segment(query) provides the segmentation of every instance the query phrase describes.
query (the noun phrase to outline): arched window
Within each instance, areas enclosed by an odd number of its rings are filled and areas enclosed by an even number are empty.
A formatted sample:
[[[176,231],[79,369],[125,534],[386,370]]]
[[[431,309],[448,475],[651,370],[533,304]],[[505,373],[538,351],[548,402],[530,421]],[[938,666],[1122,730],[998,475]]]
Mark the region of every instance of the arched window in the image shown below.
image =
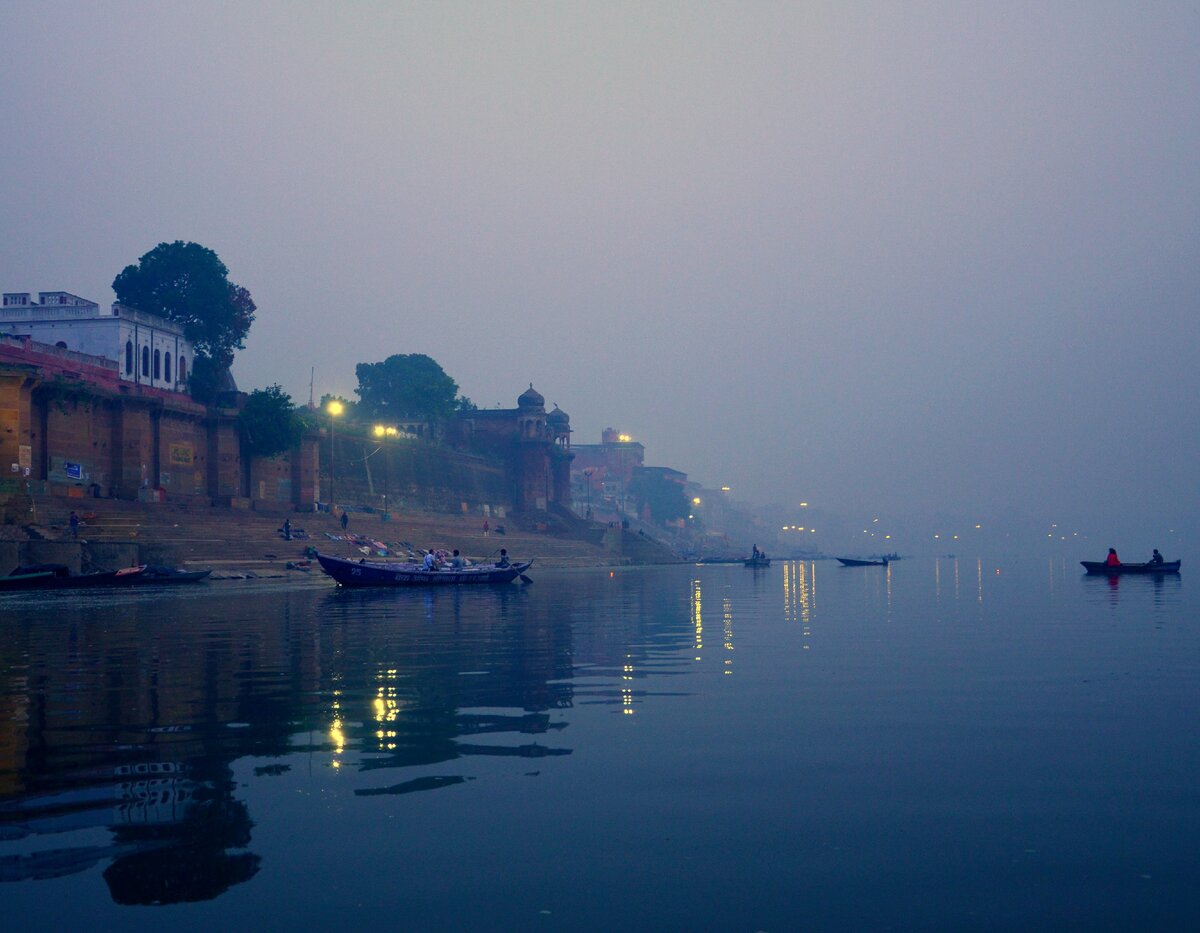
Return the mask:
[[[159,349],[155,349],[153,356],[153,377],[156,381],[160,379],[161,375],[161,357]]]
[[[141,372],[142,376],[148,378],[150,375],[150,351],[148,347],[142,347],[141,352]]]
[[[171,375],[171,356],[170,352],[164,352],[164,380],[168,383],[172,382]]]
[[[178,381],[182,383],[186,381],[186,365],[185,358],[181,355],[178,359]]]
[[[125,345],[125,374],[128,376],[133,374],[133,346],[132,341],[127,341]]]

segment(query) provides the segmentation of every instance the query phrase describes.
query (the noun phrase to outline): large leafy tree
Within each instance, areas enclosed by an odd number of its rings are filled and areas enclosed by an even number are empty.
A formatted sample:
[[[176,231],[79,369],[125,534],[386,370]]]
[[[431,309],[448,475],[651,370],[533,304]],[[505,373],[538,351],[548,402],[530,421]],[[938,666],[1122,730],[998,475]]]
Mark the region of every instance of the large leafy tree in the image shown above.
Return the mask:
[[[436,361],[424,354],[396,354],[379,363],[360,363],[355,367],[359,384],[355,391],[360,397],[360,412],[368,417],[381,419],[420,418],[435,422],[447,420],[464,402],[469,406],[471,401],[458,398],[458,386]]]
[[[253,456],[272,456],[292,448],[299,439],[304,425],[296,412],[290,396],[277,384],[267,388],[250,392],[238,417],[238,427],[245,449]]]
[[[171,243],[161,243],[117,275],[112,286],[119,303],[143,312],[158,315],[182,325],[195,350],[193,365],[193,394],[204,400],[220,380],[220,374],[232,365],[234,351],[241,348],[255,316],[256,306],[247,289],[228,281],[228,270],[214,251],[196,243],[177,241]]]
[[[657,473],[641,473],[635,476],[630,486],[630,490],[638,501],[640,506],[648,506],[653,521],[661,524],[682,518],[688,514],[688,500],[683,487]]]

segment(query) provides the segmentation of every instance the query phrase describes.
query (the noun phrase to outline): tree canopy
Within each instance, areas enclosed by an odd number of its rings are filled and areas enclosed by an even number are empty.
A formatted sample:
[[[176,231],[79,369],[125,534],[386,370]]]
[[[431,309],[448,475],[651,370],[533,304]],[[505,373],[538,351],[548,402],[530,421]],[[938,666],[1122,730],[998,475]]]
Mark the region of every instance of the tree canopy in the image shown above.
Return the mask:
[[[424,354],[396,354],[379,363],[360,363],[355,367],[359,384],[355,391],[360,397],[360,412],[367,417],[381,419],[421,418],[434,422],[447,420],[462,404],[471,405],[470,401],[458,397],[458,386],[436,361]]]
[[[255,316],[256,306],[248,290],[229,281],[227,269],[214,251],[193,242],[162,243],[139,258],[138,265],[129,265],[116,276],[112,286],[119,303],[143,312],[157,315],[182,325],[195,350],[193,372],[198,376],[227,369],[232,364],[234,351],[241,348]],[[202,397],[195,388],[205,388],[199,383],[211,381],[202,379],[193,388],[193,394]]]
[[[684,489],[679,484],[656,473],[639,473],[633,480],[630,486],[630,490],[639,502],[639,507],[648,506],[653,521],[662,524],[685,517],[688,513],[688,501]]]
[[[272,456],[292,448],[299,440],[303,427],[301,419],[297,416],[290,396],[278,385],[272,385],[266,389],[256,390],[250,393],[238,417],[238,428],[246,451],[253,456]]]

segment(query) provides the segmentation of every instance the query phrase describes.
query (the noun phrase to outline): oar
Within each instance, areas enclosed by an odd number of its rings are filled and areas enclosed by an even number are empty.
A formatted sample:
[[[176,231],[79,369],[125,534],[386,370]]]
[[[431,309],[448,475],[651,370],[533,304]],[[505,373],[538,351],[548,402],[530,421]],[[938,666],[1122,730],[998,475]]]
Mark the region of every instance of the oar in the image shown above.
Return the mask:
[[[524,573],[520,573],[519,578],[523,584],[530,584],[534,581]]]

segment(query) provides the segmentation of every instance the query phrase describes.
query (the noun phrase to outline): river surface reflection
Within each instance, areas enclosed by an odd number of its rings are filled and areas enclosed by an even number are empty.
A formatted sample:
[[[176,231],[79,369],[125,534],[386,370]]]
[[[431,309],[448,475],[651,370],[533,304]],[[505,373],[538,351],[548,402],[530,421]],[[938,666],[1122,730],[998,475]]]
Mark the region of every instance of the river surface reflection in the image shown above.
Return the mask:
[[[534,586],[430,591],[339,591],[321,580],[285,585],[225,581],[171,591],[0,596],[0,906],[24,928],[211,929],[215,926],[310,929],[365,922],[397,929],[561,929],[1194,928],[1199,921],[1195,720],[1200,712],[1200,643],[1195,602],[1181,578],[1086,579],[1069,562],[925,561],[870,568],[778,561],[768,570],[718,566],[540,573]]]

